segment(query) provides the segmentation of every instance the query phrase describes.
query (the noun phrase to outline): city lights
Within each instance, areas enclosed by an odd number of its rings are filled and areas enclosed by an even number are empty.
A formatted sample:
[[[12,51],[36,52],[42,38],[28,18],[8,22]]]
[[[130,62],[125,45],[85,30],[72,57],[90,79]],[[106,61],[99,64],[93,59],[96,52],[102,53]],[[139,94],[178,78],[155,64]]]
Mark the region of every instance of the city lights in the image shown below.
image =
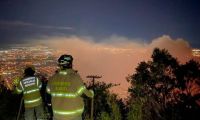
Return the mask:
[[[200,49],[193,49],[192,51],[192,55],[198,57],[200,57]]]
[[[15,80],[16,76],[23,76],[23,71],[26,65],[34,65],[36,69],[36,73],[39,75],[42,75],[48,78],[50,76],[55,72],[57,64],[57,56],[60,56],[55,54],[54,54],[52,49],[47,48],[49,47],[41,46],[35,46],[31,47],[14,47],[10,49],[2,50],[0,50],[0,57],[1,55],[0,62],[0,72],[1,80],[7,88],[12,89],[12,85],[14,85]]]

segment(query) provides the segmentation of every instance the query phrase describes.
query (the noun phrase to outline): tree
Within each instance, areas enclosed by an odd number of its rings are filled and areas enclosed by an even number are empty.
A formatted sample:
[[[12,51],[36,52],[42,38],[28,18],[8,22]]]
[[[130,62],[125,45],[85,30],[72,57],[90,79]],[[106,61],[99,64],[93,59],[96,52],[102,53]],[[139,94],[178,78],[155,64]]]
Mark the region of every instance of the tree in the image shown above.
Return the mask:
[[[127,120],[142,120],[142,112],[143,102],[138,99],[136,100],[133,102],[133,100],[131,104],[130,102],[128,109],[129,111],[127,116]]]
[[[109,96],[108,103],[109,101],[109,105],[111,108],[111,112],[112,110],[111,115],[112,120],[121,120],[122,118],[120,107],[119,108],[118,101],[119,101],[116,94],[112,94]]]
[[[116,103],[120,103],[120,101],[115,94],[112,93],[108,90],[112,87],[117,86],[117,84],[108,83],[108,84],[104,82],[95,82],[94,87],[91,81],[87,85],[88,90],[93,88],[95,94],[94,99],[94,119],[101,120],[110,120],[108,119],[121,120],[122,118],[121,111],[123,111],[119,108],[122,108]],[[90,106],[89,100],[85,97],[85,105],[86,103],[85,113],[82,115],[88,118],[88,116],[90,113],[90,108],[87,106]]]
[[[179,83],[178,86],[183,92],[180,95],[179,101],[177,105],[174,107],[179,110],[178,113],[181,114],[184,119],[195,119],[199,117],[200,109],[199,103],[198,105],[197,102],[200,101],[200,83],[199,85],[200,79],[200,64],[197,62],[193,60],[191,60],[186,63],[187,64],[180,65],[179,69],[177,69],[176,74],[178,82]],[[190,116],[187,115],[189,114]]]
[[[130,97],[128,101],[134,105],[132,106],[139,106],[142,110],[142,114],[140,108],[139,110],[141,114],[141,118],[147,120],[152,120],[156,119],[161,120],[174,119],[178,120],[185,119],[188,114],[186,114],[190,109],[196,116],[199,111],[199,107],[196,103],[197,100],[199,100],[199,94],[192,95],[194,89],[194,84],[199,85],[200,66],[199,63],[192,60],[188,62],[184,65],[180,65],[177,60],[177,59],[172,56],[167,50],[155,48],[152,55],[152,61],[144,62],[139,63],[138,67],[136,68],[136,72],[131,76],[129,76],[128,81],[131,85],[129,88]],[[128,111],[133,113],[131,114],[138,113],[136,111]],[[180,115],[187,115],[184,117],[180,117]]]

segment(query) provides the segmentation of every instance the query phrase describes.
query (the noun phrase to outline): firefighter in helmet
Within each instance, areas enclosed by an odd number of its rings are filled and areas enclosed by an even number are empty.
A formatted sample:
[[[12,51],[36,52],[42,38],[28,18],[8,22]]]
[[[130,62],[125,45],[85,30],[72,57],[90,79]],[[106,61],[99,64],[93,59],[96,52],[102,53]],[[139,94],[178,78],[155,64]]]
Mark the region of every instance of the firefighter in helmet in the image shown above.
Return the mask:
[[[23,95],[25,110],[25,120],[33,120],[37,119],[42,120],[43,118],[44,110],[43,112],[42,99],[40,94],[40,90],[42,85],[40,80],[34,75],[35,73],[35,68],[32,66],[27,66],[24,71],[24,76],[19,82],[16,87],[16,90],[18,94],[22,93]]]
[[[82,94],[86,94],[85,95],[92,98],[94,95],[93,91],[91,90],[87,90],[80,76],[72,67],[73,57],[70,55],[62,55],[58,60],[58,64],[60,68],[49,80],[48,84],[47,85],[47,92],[52,95],[52,100],[53,116],[54,120],[82,120],[82,113],[84,110],[84,104],[83,99],[81,96]]]

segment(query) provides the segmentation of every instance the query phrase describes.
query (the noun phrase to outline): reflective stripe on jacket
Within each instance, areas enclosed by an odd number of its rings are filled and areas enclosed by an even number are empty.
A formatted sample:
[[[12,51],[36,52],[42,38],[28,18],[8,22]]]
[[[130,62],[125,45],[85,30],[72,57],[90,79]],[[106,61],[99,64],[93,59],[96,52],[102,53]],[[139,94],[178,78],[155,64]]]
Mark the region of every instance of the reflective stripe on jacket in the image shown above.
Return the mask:
[[[65,71],[61,71],[52,76],[49,81],[47,87],[47,92],[51,94],[52,98],[52,104],[54,115],[57,118],[67,118],[67,116],[72,116],[81,115],[84,109],[84,105],[83,100],[81,96],[86,88],[83,83],[78,73],[76,73],[73,69],[69,69]]]
[[[22,93],[23,91],[23,96],[24,100],[25,108],[29,108],[37,106],[41,104],[42,103],[42,99],[40,94],[41,82],[37,77],[27,77],[21,80],[20,81],[16,88],[16,90],[18,93]]]

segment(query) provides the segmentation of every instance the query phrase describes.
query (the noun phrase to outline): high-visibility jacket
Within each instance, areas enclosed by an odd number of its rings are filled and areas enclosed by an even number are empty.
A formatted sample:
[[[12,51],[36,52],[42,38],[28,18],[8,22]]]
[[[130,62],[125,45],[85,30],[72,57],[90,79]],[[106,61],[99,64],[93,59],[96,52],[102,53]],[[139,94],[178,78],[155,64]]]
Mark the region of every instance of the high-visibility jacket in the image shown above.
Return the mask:
[[[59,119],[66,119],[72,116],[80,116],[82,113],[84,109],[84,104],[83,99],[81,96],[83,93],[87,95],[89,97],[93,97],[93,93],[90,91],[88,91],[84,85],[82,80],[78,73],[76,72],[72,69],[68,69],[64,71],[60,71],[51,77],[47,85],[47,91],[52,97],[52,105],[54,116],[55,118]]]
[[[36,77],[32,76],[34,77],[26,77],[19,81],[19,82],[16,88],[17,93],[23,93],[23,96],[25,108],[29,108],[37,106],[41,104],[42,103],[42,99],[40,93],[40,89],[42,85],[40,80]]]

